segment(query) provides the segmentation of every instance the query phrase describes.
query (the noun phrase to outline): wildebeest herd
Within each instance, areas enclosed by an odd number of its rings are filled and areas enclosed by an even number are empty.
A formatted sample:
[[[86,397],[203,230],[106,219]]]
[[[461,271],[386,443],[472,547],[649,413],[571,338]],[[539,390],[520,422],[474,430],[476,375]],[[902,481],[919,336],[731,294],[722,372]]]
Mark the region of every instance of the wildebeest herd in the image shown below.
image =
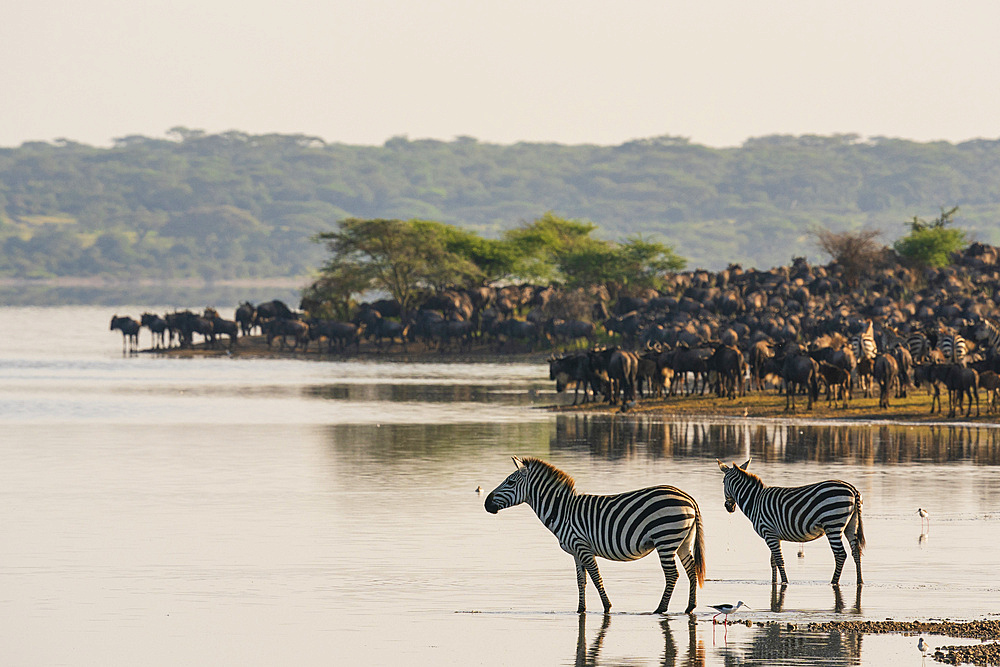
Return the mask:
[[[663,288],[609,298],[605,287],[567,289],[556,285],[517,285],[443,290],[429,294],[409,313],[389,299],[360,304],[344,321],[311,317],[307,303],[299,313],[280,301],[239,305],[230,321],[210,307],[200,314],[182,310],[161,316],[145,313],[140,320],[115,316],[110,327],[122,331],[124,350],[135,350],[140,327],[151,330],[154,347],[192,346],[196,334],[211,348],[224,336],[230,348],[242,337],[258,332],[282,348],[306,353],[314,342],[316,352],[344,355],[358,352],[363,341],[376,353],[419,343],[427,350],[458,354],[472,350],[492,354],[549,351],[550,376],[559,391],[574,388],[575,402],[601,400],[627,407],[642,399],[697,393],[733,398],[770,387],[781,388],[788,411],[811,408],[822,392],[830,405],[848,406],[853,398],[877,396],[883,409],[916,387],[929,387],[932,410],[942,410],[941,392],[948,392],[949,415],[979,413],[980,390],[985,391],[986,410],[997,411],[1000,380],[1000,248],[973,243],[946,268],[917,270],[896,264],[874,269],[867,275],[850,278],[837,263],[814,267],[799,257],[790,265],[763,271],[733,265],[719,272],[700,270],[668,274]]]

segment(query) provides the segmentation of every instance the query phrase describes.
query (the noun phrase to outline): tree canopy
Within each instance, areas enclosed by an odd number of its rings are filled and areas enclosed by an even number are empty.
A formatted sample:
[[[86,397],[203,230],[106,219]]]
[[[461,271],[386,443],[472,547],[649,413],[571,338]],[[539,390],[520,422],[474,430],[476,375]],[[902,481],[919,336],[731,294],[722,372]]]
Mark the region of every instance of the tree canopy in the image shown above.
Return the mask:
[[[921,266],[940,267],[950,263],[951,255],[963,249],[968,242],[966,233],[962,230],[951,226],[959,208],[957,206],[947,211],[942,208],[940,216],[929,223],[915,216],[907,224],[910,228],[910,233],[894,243],[894,250],[901,256]]]
[[[604,284],[612,295],[628,289],[658,286],[665,272],[683,268],[686,264],[669,246],[637,237],[622,243],[592,238],[597,226],[589,222],[563,219],[551,213],[506,233],[499,240],[490,240],[447,224],[423,220],[341,219],[337,230],[316,234],[313,240],[325,244],[330,254],[318,277],[305,292],[312,307],[343,314],[354,296],[373,290],[386,292],[409,310],[424,291],[452,287],[471,287],[499,280],[557,281],[571,287]]]
[[[161,139],[132,135],[117,139],[109,149],[60,140],[0,149],[0,277],[95,276],[135,279],[278,277],[307,275],[323,262],[323,248],[308,240],[343,219],[436,221],[473,235],[452,234],[447,247],[454,253],[458,245],[487,276],[532,272],[518,262],[534,262],[537,275],[562,270],[538,256],[523,256],[496,242],[548,212],[565,221],[581,221],[582,228],[535,229],[525,234],[524,243],[570,243],[597,236],[626,246],[635,238],[664,239],[695,267],[720,268],[731,262],[767,268],[813,252],[809,229],[818,225],[837,233],[860,229],[881,230],[890,245],[902,234],[898,222],[948,201],[962,205],[960,224],[970,239],[1000,244],[1000,140],[921,143],[883,137],[864,139],[852,135],[760,137],[734,148],[713,149],[676,137],[658,137],[609,146],[522,143],[499,146],[464,137],[448,142],[395,137],[379,147],[328,143],[311,136],[228,132],[216,134],[178,126]],[[544,238],[557,230],[565,238]]]

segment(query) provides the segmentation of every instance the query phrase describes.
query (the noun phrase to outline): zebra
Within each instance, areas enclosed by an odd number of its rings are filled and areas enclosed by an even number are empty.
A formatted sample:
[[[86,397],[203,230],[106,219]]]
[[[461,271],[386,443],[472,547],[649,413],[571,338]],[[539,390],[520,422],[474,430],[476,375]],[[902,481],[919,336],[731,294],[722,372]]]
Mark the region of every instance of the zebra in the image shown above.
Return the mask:
[[[977,341],[986,341],[980,345],[985,351],[986,357],[993,357],[1000,356],[1000,324],[989,318],[984,318],[976,328],[975,335]]]
[[[871,396],[872,376],[874,364],[874,360],[877,355],[878,351],[873,332],[873,322],[868,319],[866,329],[852,336],[850,340],[850,346],[857,360],[856,370],[858,382],[866,398]]]
[[[915,331],[910,333],[906,340],[906,346],[914,362],[919,363],[925,361],[928,357],[930,352],[933,347],[927,335],[919,331]]]
[[[937,344],[937,348],[942,354],[946,363],[952,363],[964,366],[968,348],[965,339],[959,334],[950,333],[940,335]]]
[[[862,507],[861,493],[853,486],[840,480],[829,480],[798,487],[769,487],[756,475],[747,471],[750,459],[745,464],[728,466],[717,460],[724,477],[725,509],[733,513],[737,504],[753,525],[756,533],[764,539],[771,551],[772,584],[776,584],[779,571],[782,585],[788,584],[780,546],[780,541],[807,542],[826,534],[835,558],[835,568],[831,583],[838,586],[846,556],[841,534],[846,534],[857,569],[857,584],[862,585],[861,556],[865,546],[861,511]]]
[[[588,573],[601,598],[606,614],[611,608],[596,561],[597,556],[616,561],[633,561],[657,550],[665,579],[665,590],[654,613],[665,613],[678,577],[674,556],[678,556],[689,578],[689,598],[685,613],[691,613],[696,606],[697,588],[705,583],[705,549],[702,519],[697,503],[689,494],[671,486],[656,486],[613,495],[585,495],[577,492],[573,478],[543,460],[527,457],[523,459],[513,457],[516,470],[485,498],[484,507],[490,514],[526,502],[550,531],[557,537],[560,547],[575,558],[579,594],[578,613],[585,613],[585,588]]]
[[[866,329],[851,337],[850,342],[853,351],[857,359],[861,361],[863,357],[873,360],[878,355],[878,350],[873,331],[873,322],[868,319]]]

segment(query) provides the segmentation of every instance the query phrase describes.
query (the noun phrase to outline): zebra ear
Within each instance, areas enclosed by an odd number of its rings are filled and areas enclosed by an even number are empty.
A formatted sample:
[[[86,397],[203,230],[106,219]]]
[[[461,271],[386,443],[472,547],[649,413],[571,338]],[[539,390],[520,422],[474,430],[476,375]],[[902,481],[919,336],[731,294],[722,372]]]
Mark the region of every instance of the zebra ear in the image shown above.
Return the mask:
[[[521,459],[515,456],[512,459],[514,463],[515,467],[515,469],[520,469],[523,467],[525,467]]]
[[[748,459],[743,465],[739,466],[741,469],[745,471],[749,465],[752,459],[752,458],[753,457],[749,458]]]
[[[725,472],[729,470],[729,467],[724,464],[718,459],[717,458],[717,462],[721,471]]]

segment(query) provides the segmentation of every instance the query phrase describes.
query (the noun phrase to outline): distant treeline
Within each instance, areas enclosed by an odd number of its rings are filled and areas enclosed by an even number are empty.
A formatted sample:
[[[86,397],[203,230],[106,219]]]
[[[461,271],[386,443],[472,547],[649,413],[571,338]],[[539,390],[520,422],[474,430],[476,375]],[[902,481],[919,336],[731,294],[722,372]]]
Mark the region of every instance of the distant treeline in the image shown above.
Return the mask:
[[[164,138],[122,137],[105,149],[62,140],[0,149],[0,277],[91,276],[158,279],[201,278],[208,280],[306,275],[322,263],[325,249],[309,240],[344,218],[422,219],[454,224],[490,238],[551,211],[560,216],[594,222],[604,237],[617,240],[636,234],[667,243],[693,267],[719,269],[731,262],[763,268],[785,264],[794,256],[818,257],[811,229],[854,230],[870,227],[884,229],[887,244],[905,234],[912,216],[933,216],[944,207],[962,206],[957,225],[968,231],[970,239],[1000,244],[1000,141],[920,143],[884,138],[862,140],[855,136],[773,136],[750,140],[739,148],[713,149],[673,137],[659,137],[613,146],[534,144],[494,145],[463,137],[449,142],[395,138],[378,147],[332,144],[304,135],[212,134],[176,127]]]

